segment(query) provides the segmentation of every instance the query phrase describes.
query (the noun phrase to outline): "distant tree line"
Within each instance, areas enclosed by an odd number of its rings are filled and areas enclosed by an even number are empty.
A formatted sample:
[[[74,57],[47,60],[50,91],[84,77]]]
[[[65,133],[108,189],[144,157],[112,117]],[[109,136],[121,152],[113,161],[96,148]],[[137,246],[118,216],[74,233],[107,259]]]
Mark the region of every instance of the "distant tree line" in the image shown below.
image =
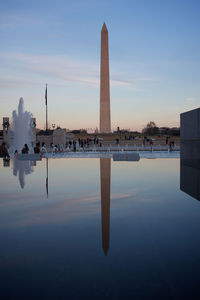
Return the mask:
[[[74,134],[87,134],[87,130],[83,129],[78,129],[80,130],[72,130],[71,132]]]
[[[178,127],[169,128],[169,127],[157,127],[154,121],[151,121],[143,128],[142,133],[143,135],[150,136],[160,135],[160,136],[164,135],[171,136],[180,136],[180,128]],[[110,135],[115,134],[129,134],[137,136],[137,135],[141,135],[141,133],[137,131],[132,131],[124,129],[121,129],[120,131],[119,126],[116,132],[115,130],[112,134],[111,132]],[[37,135],[52,135],[54,130],[47,129],[49,130],[45,131],[47,130],[37,130]],[[72,130],[71,133],[76,134],[87,134],[87,130],[85,129],[80,129],[78,130]],[[59,125],[56,129],[60,129]],[[97,134],[100,135],[101,137],[101,134]]]
[[[163,135],[176,136],[180,136],[180,128],[176,127],[171,128],[167,127],[157,127],[154,121],[150,121],[142,131],[143,134],[148,135]]]
[[[53,130],[47,129],[49,130],[39,130],[37,133],[37,135],[52,135],[53,134]]]

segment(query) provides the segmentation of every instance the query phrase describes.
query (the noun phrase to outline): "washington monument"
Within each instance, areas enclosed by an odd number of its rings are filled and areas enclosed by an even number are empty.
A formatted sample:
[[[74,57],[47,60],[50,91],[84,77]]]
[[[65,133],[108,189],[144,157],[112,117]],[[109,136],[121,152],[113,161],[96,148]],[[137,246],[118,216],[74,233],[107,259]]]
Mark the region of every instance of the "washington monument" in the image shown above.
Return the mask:
[[[101,57],[100,78],[100,132],[103,133],[110,133],[111,131],[110,107],[110,88],[109,67],[109,58],[108,37],[108,32],[105,22],[102,27],[101,34]]]

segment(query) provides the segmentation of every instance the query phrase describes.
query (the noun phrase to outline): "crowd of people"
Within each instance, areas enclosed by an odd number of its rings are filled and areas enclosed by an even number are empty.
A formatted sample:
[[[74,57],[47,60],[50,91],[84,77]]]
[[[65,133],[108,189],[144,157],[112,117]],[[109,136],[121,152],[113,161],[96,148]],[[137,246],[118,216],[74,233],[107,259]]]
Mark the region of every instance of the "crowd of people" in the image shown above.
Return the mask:
[[[74,152],[78,149],[80,149],[84,150],[84,148],[88,148],[92,145],[102,147],[102,139],[101,139],[97,137],[93,137],[95,138],[90,138],[82,139],[80,138],[72,140],[67,141],[65,145],[59,144],[54,145],[52,142],[50,145],[53,153],[57,153],[65,151],[64,147],[69,150]],[[35,154],[47,152],[47,148],[44,142],[42,144],[40,148],[40,141],[39,143],[38,141],[33,149]],[[0,147],[0,157],[9,158],[10,156],[5,142],[4,141]],[[142,143],[143,147],[148,146],[150,146],[152,150],[154,141],[146,136],[143,137]],[[165,143],[169,148],[170,151],[173,151],[175,145],[174,141],[169,138],[171,137],[166,137]],[[22,154],[28,154],[29,152],[29,148],[27,144],[24,144],[24,145],[21,151]],[[125,140],[129,140],[133,139],[134,141],[135,137],[133,136],[125,136]],[[117,138],[116,139],[116,144],[119,145],[121,139]],[[14,157],[17,157],[18,153],[17,149],[16,151],[15,149]]]
[[[87,148],[91,145],[100,145],[98,146],[102,147],[102,143],[99,139],[99,138],[94,137],[96,138],[91,139],[91,138],[84,139],[80,139],[80,138],[76,140],[77,139],[67,141],[65,144],[65,148],[70,150],[75,151],[80,148],[85,149],[83,148]],[[50,146],[52,150],[52,152],[63,152],[64,150],[64,146],[62,144],[58,144],[54,145],[55,144],[51,143]]]
[[[175,145],[174,141],[170,140],[170,137],[166,137],[165,143],[167,147],[168,146],[170,151],[171,151],[173,150]],[[143,145],[144,147],[149,144],[151,146],[151,150],[153,146],[153,141],[152,139],[145,136],[143,140]]]
[[[2,157],[6,159],[9,159],[10,157],[8,150],[8,149],[5,142],[4,141],[0,147],[0,157]],[[27,144],[24,144],[24,145],[21,151],[22,154],[28,154],[29,152],[29,148]],[[38,144],[38,142],[34,148],[34,153],[40,153],[40,148]],[[18,155],[18,150],[15,150],[14,154],[14,158],[16,158]]]

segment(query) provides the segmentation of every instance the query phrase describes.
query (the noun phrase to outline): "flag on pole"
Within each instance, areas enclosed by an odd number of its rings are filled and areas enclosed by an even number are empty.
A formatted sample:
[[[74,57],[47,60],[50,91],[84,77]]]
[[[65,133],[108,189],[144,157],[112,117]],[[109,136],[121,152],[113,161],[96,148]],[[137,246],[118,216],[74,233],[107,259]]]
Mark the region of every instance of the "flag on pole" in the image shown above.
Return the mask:
[[[47,86],[46,84],[45,97],[45,105],[47,105]]]

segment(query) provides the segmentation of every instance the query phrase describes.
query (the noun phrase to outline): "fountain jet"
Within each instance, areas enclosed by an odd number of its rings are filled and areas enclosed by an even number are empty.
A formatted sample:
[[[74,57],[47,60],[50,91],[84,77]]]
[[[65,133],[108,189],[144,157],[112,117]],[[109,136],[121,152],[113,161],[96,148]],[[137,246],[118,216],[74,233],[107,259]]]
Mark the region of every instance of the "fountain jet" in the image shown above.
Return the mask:
[[[24,111],[24,102],[23,98],[19,99],[18,111],[18,115],[15,109],[13,112],[12,117],[13,121],[12,125],[11,142],[10,152],[14,152],[16,149],[20,153],[25,143],[26,144],[27,144],[31,153],[32,147],[32,131],[33,131],[31,127],[32,114],[28,111]]]

